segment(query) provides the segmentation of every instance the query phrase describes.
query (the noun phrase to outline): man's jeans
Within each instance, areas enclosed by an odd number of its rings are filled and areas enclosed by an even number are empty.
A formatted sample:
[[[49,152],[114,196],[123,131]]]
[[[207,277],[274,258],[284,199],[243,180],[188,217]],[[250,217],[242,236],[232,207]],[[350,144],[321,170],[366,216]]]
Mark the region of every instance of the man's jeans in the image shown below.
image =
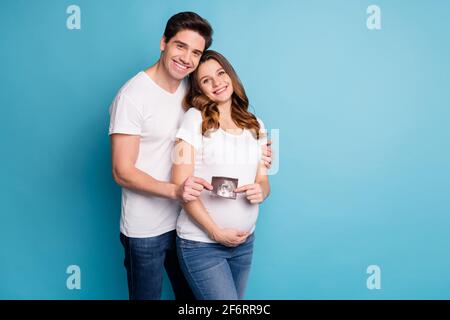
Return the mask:
[[[134,238],[128,237],[121,233],[120,238],[122,244],[125,250],[125,255],[124,264],[127,271],[127,275],[129,294],[130,300],[157,300],[161,299],[163,271],[164,266],[170,280],[175,296],[176,300],[193,300],[195,299],[183,274],[180,268],[176,252],[176,231],[174,230],[155,237],[143,238]]]
[[[245,289],[251,266],[254,238],[254,234],[251,234],[244,243],[236,247],[230,248],[217,243],[207,243],[188,240],[177,237],[177,250],[181,267],[197,300],[232,300],[243,299]]]

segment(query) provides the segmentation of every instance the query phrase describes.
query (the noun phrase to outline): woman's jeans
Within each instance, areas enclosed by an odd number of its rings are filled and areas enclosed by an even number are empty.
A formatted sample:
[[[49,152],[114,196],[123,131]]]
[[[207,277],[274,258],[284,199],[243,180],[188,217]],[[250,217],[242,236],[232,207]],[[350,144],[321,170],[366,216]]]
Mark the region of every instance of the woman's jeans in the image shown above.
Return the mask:
[[[236,247],[227,247],[217,243],[207,243],[183,239],[177,236],[177,251],[181,268],[197,300],[232,300],[243,299],[245,289],[251,266],[254,238],[254,234],[251,234],[244,243]]]
[[[179,266],[176,250],[176,231],[174,230],[158,236],[145,238],[134,238],[128,237],[121,233],[120,239],[125,251],[125,257],[124,262],[127,272],[129,295],[130,300],[157,300],[161,299],[163,273],[165,268],[177,300],[194,300],[194,297],[185,278]]]

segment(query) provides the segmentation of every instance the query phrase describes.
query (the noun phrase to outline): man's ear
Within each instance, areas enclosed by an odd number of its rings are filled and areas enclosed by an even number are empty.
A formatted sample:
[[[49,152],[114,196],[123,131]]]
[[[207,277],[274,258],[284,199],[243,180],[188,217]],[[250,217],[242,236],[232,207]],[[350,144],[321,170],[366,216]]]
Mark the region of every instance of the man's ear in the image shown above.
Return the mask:
[[[160,41],[160,51],[164,52],[163,51],[165,50],[166,44],[166,40],[165,36],[163,36]]]

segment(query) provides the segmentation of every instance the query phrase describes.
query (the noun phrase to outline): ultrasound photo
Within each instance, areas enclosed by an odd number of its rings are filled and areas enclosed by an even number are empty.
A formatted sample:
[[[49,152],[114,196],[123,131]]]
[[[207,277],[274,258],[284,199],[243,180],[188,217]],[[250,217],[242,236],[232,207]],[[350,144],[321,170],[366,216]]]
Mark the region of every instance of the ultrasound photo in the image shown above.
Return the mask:
[[[213,187],[212,194],[218,196],[229,199],[236,199],[236,194],[234,191],[237,187],[238,183],[238,179],[226,177],[216,177],[214,176],[211,183]]]

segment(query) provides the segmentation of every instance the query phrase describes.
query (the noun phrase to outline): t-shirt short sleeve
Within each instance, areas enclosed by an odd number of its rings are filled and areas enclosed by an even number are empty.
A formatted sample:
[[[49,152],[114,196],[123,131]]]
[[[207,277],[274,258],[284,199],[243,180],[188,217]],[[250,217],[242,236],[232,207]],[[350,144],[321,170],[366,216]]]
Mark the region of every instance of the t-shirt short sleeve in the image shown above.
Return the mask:
[[[184,115],[181,125],[179,129],[176,134],[176,138],[181,139],[190,144],[197,150],[201,147],[202,143],[202,136],[201,129],[202,121],[202,116],[200,111],[194,108],[190,108]]]
[[[128,134],[135,135],[140,135],[143,121],[142,111],[139,108],[126,94],[118,94],[114,100],[110,108],[110,118],[109,135],[116,133]]]
[[[258,141],[261,146],[264,145],[266,145],[268,140],[267,137],[268,137],[268,133],[263,122],[260,118],[257,118],[258,123],[259,121],[260,127],[260,137]]]

